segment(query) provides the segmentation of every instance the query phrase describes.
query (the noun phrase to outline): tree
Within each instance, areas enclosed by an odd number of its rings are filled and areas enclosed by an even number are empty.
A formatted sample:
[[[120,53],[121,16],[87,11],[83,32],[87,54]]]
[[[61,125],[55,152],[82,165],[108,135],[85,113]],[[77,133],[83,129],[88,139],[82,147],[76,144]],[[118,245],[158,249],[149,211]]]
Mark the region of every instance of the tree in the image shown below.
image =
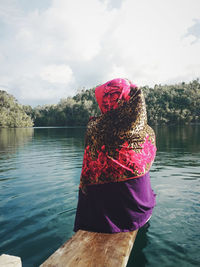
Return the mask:
[[[31,115],[26,114],[26,113],[23,106],[19,104],[15,98],[11,95],[4,91],[0,90],[0,127],[5,127],[3,128],[9,127],[13,127],[11,128],[18,127],[29,127],[33,126],[33,122],[30,116]]]

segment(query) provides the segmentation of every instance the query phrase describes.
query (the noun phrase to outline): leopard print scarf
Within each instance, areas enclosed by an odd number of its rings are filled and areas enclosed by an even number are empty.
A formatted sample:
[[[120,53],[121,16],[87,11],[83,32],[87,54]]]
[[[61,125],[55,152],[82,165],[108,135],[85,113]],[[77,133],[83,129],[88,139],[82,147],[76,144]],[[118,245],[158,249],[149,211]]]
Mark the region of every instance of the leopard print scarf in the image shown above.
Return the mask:
[[[144,97],[142,91],[136,87],[130,87],[130,92],[128,101],[123,99],[118,100],[118,106],[114,109],[102,114],[98,117],[94,117],[88,122],[85,139],[85,148],[80,183],[80,188],[84,188],[88,185],[116,182],[124,181],[142,176],[149,171],[156,154],[155,135],[153,130],[147,123],[147,117]]]

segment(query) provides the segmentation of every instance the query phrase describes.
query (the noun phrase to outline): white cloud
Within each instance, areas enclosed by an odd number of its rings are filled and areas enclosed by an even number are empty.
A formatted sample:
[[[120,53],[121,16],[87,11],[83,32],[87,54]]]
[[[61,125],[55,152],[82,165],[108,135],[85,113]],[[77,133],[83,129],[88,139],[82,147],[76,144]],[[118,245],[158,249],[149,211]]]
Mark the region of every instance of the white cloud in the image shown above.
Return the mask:
[[[127,77],[138,85],[187,81],[191,80],[200,76],[200,42],[196,40],[199,33],[194,25],[194,21],[199,21],[199,14],[200,4],[199,0],[170,0],[166,1],[154,0],[126,0],[114,2],[113,0],[54,0],[45,7],[39,8],[36,3],[28,9],[18,0],[9,0],[2,3],[0,11],[0,22],[5,35],[0,36],[0,85],[12,92],[21,102],[29,104],[58,102],[60,98],[75,93],[76,89],[83,87],[92,87],[115,77]],[[195,31],[195,35],[188,34]]]
[[[189,29],[188,27],[187,34],[183,37],[193,36],[193,40],[191,44],[193,44],[200,41],[200,20],[194,19],[194,23]]]
[[[49,65],[44,67],[41,72],[40,75],[42,79],[51,83],[65,83],[66,85],[71,82],[73,77],[73,73],[70,67],[66,65],[62,64],[63,65]]]

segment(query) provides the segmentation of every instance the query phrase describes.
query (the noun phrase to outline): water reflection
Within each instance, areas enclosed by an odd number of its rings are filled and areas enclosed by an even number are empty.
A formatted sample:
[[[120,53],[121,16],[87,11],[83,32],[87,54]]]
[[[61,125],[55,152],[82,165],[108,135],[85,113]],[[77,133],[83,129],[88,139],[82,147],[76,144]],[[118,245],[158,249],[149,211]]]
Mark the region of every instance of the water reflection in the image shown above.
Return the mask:
[[[64,127],[44,128],[46,127],[37,127],[33,128],[35,131],[35,137],[37,138],[46,137],[55,139],[56,136],[59,139],[63,137],[67,138],[71,138],[72,137],[76,139],[83,139],[84,134],[86,129],[85,127],[76,128]]]
[[[156,133],[157,145],[159,149],[160,153],[161,151],[168,152],[172,152],[172,154],[175,150],[177,154],[178,153],[180,148],[181,152],[181,153],[198,152],[200,151],[200,144],[199,140],[200,136],[200,129],[199,125],[189,125],[185,126],[157,126],[153,127]]]
[[[49,144],[60,144],[64,146],[69,145],[67,144],[73,145],[80,148],[83,148],[84,144],[84,137],[86,128],[85,127],[75,128],[66,127],[66,128],[57,127],[53,128],[37,127],[35,128],[34,129],[34,138],[35,140],[43,142],[44,140],[46,143],[47,139]]]
[[[10,129],[4,128],[0,128],[0,152],[5,152],[14,153],[19,146],[23,146],[28,142],[32,140],[33,135],[34,131],[33,128],[8,128]]]

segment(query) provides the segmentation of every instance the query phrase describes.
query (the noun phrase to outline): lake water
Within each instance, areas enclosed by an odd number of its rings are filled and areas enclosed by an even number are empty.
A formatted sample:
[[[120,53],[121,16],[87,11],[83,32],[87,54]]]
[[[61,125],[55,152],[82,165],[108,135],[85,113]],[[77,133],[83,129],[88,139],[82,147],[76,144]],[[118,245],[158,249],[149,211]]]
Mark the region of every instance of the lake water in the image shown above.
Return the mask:
[[[29,128],[27,129],[0,129],[0,254],[4,253],[22,257],[23,266],[38,266],[68,239],[72,236],[78,193],[78,187],[82,163],[85,128]],[[180,266],[185,267],[200,266],[199,246],[200,242],[200,215],[200,125],[195,126],[169,127],[160,127],[154,128],[157,136],[157,156],[151,170],[152,187],[157,195],[157,203],[148,227],[140,229],[129,260],[128,267],[159,266],[165,267]]]

